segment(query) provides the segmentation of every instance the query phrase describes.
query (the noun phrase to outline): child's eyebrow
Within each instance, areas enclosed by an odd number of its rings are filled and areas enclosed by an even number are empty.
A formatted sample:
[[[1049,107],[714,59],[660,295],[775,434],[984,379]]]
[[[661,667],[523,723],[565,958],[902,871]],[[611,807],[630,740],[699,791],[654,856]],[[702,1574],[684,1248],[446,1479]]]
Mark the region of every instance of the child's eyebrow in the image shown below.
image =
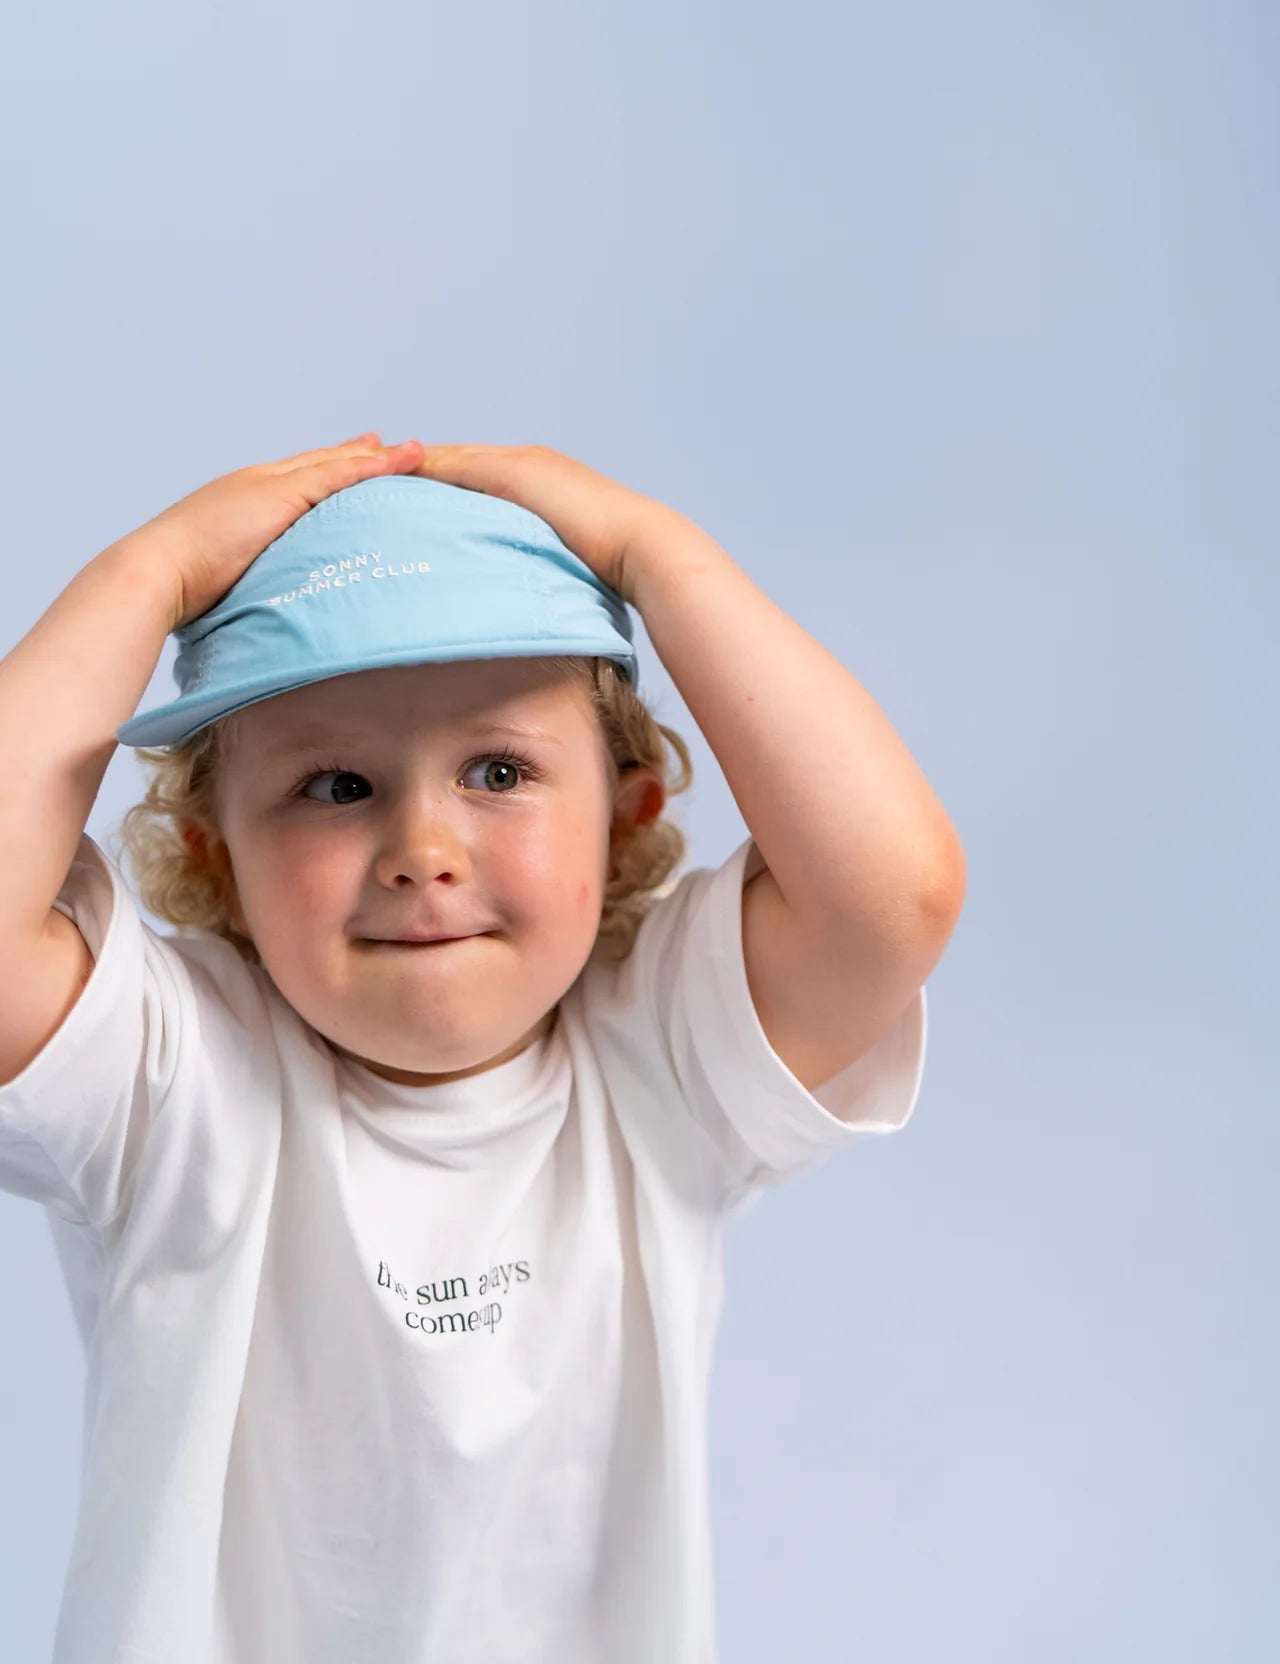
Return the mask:
[[[263,743],[262,755],[280,757],[326,745],[356,745],[368,742],[369,736],[339,728],[307,727]],[[564,742],[556,735],[542,728],[507,720],[479,718],[455,725],[459,734],[503,733],[562,746]]]

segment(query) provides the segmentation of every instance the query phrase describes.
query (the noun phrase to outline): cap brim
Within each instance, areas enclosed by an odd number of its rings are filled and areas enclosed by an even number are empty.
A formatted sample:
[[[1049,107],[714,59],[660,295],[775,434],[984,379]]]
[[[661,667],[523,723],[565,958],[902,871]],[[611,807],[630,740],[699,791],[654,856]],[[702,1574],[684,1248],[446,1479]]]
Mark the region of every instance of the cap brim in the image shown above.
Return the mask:
[[[598,639],[573,641],[559,638],[522,644],[507,642],[495,653],[492,641],[446,645],[434,650],[419,646],[327,665],[299,680],[282,681],[269,673],[204,696],[183,696],[153,710],[136,715],[115,730],[118,742],[133,747],[179,746],[206,726],[247,706],[312,683],[362,671],[411,664],[514,657],[548,657],[572,655],[613,658],[636,685],[636,652],[630,643],[607,649]]]

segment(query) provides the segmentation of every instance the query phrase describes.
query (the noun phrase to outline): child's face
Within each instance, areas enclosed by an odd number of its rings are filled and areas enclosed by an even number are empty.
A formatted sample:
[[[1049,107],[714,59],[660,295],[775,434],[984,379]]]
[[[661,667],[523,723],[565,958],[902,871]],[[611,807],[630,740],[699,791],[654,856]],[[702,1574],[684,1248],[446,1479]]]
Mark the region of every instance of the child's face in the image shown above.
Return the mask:
[[[376,669],[311,684],[247,707],[239,713],[239,734],[218,789],[233,918],[255,945],[280,994],[332,1045],[390,1080],[427,1084],[497,1066],[550,1029],[558,1002],[582,970],[596,938],[609,866],[615,805],[606,747],[584,689],[548,680],[544,663],[528,659],[497,659]],[[649,770],[626,774],[619,804],[653,814],[662,792]],[[467,938],[423,947],[371,940],[415,931],[459,933]],[[537,777],[494,756],[508,748],[535,766]],[[539,728],[544,738],[505,732],[503,721]]]

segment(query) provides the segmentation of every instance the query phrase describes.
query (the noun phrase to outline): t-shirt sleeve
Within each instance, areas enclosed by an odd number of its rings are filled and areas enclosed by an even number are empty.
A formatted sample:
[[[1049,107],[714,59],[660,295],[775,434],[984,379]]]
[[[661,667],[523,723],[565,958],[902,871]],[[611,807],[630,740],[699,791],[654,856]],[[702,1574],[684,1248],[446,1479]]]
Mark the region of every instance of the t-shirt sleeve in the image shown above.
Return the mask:
[[[920,1090],[926,1049],[927,1013],[923,986],[893,1025],[870,1050],[813,1091],[806,1089],[771,1047],[756,1013],[746,976],[742,930],[742,881],[754,840],[747,838],[719,869],[694,869],[651,908],[638,931],[626,975],[632,999],[645,1002],[724,1207],[733,1207],[865,1135],[898,1132],[912,1116]]]
[[[175,1075],[182,1029],[180,984],[185,969],[170,943],[147,925],[114,863],[85,833],[54,907],[75,922],[94,956],[93,969],[73,1008],[42,1050],[14,1080],[0,1086],[0,1189],[37,1201],[74,1223],[105,1227],[119,1212],[148,1131],[162,1107]]]

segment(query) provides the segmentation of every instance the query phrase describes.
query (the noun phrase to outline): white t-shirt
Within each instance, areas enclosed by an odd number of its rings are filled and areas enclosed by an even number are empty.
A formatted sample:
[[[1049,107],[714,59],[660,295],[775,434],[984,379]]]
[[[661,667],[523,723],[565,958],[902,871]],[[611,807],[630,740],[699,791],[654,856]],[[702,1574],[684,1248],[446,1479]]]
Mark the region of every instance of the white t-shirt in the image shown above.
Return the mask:
[[[86,1353],[81,1499],[52,1664],[715,1664],[705,1420],[725,1223],[770,1185],[864,1135],[900,1129],[916,1106],[926,1046],[924,989],[874,1050],[810,1094],[772,1051],[751,1003],[742,954],[741,893],[750,837],[717,869],[690,869],[646,914],[628,960],[583,969],[547,1038],[492,1071],[425,1088],[393,1084],[337,1054],[229,944],[203,930],[152,931],[114,864],[86,834],[56,905],[79,925],[96,963],[78,1002],[40,1055],[0,1093],[0,1187],[45,1205]]]

